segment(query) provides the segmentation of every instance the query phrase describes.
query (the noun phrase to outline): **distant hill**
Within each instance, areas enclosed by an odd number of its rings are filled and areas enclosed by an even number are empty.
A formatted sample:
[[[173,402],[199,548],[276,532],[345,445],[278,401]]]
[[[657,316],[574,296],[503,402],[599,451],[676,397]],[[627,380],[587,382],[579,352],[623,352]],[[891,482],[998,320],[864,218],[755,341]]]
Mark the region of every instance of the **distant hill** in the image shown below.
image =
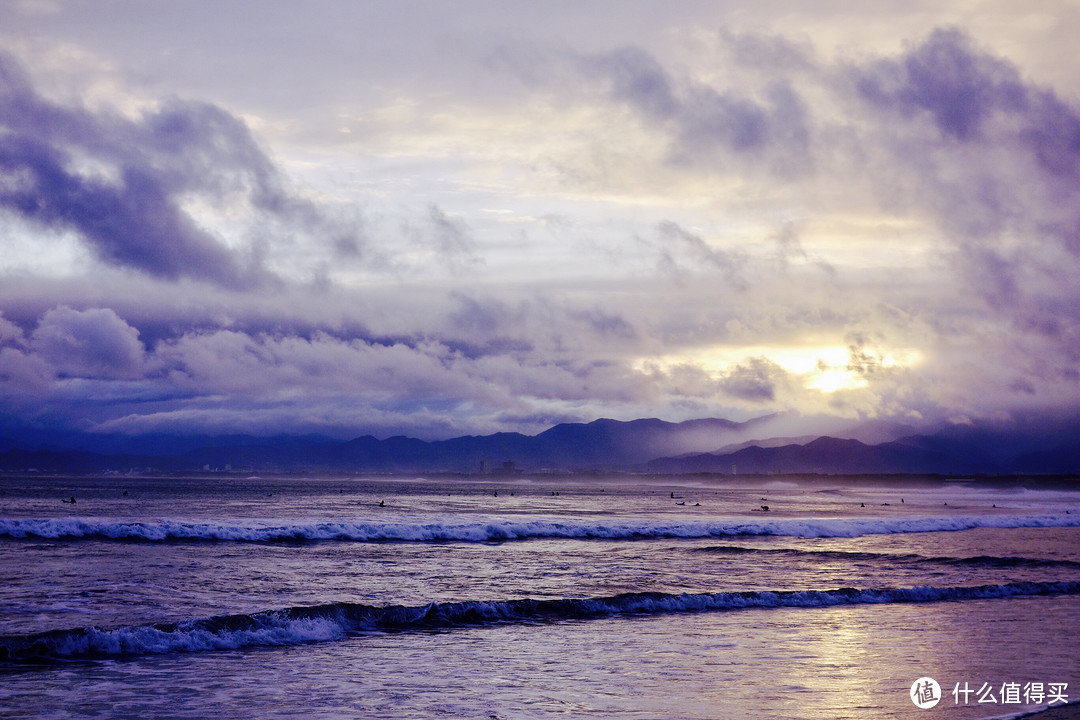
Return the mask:
[[[820,437],[804,444],[788,444],[771,447],[751,446],[721,454],[707,453],[695,454],[674,458],[659,458],[646,463],[646,468],[653,472],[674,473],[715,472],[748,474],[765,473],[814,473],[847,474],[971,472],[955,456],[947,452],[916,447],[897,442],[868,445],[857,440]]]
[[[805,442],[778,443],[774,440],[736,445],[711,453],[694,453],[673,457],[656,458],[644,464],[646,470],[659,473],[816,473],[839,474],[891,474],[900,473],[943,474],[1080,473],[1080,428],[1059,429],[1036,436],[1023,432],[1005,432],[965,426],[961,428],[948,428],[931,435],[916,435],[889,442],[868,444],[852,439],[821,437]]]
[[[437,441],[427,441],[401,436],[382,439],[364,436],[342,443],[317,447],[271,448],[266,453],[258,446],[225,446],[197,451],[189,455],[198,464],[220,465],[232,459],[231,464],[257,467],[300,467],[377,472],[476,472],[484,465],[491,470],[511,461],[515,467],[533,471],[554,470],[580,470],[632,467],[662,454],[714,447],[755,422],[739,423],[721,419],[706,419],[672,423],[654,419],[626,421],[600,419],[589,423],[563,423],[534,436],[512,433],[460,437]]]
[[[703,419],[674,423],[653,419],[626,421],[601,419],[588,423],[563,423],[534,436],[512,433],[459,437],[435,442],[401,436],[379,439],[369,435],[342,442],[316,437],[277,437],[261,442],[249,437],[235,437],[171,454],[159,451],[168,445],[159,438],[153,447],[160,452],[111,454],[55,448],[13,448],[0,453],[0,470],[14,471],[34,469],[44,472],[85,472],[124,471],[137,466],[164,470],[245,469],[272,471],[395,472],[477,472],[483,467],[496,471],[511,462],[514,468],[532,471],[630,468],[660,455],[704,450],[740,438],[763,419],[742,423],[721,419]]]
[[[1080,473],[1080,423],[1039,424],[1022,427],[959,425],[879,443],[829,436],[768,437],[768,429],[788,426],[769,415],[743,423],[712,418],[673,423],[651,418],[628,421],[601,419],[588,423],[562,423],[533,436],[512,432],[429,441],[402,436],[379,439],[369,435],[343,441],[317,436],[281,436],[263,439],[248,436],[202,437],[197,447],[189,437],[173,441],[163,435],[127,444],[143,452],[92,452],[85,436],[73,447],[43,446],[27,447],[10,438],[0,441],[0,471],[71,473],[128,472],[132,469],[166,471],[234,470],[239,471],[412,473],[425,472],[476,473],[615,470],[655,473],[708,473],[939,474]],[[881,424],[861,437],[881,436]]]

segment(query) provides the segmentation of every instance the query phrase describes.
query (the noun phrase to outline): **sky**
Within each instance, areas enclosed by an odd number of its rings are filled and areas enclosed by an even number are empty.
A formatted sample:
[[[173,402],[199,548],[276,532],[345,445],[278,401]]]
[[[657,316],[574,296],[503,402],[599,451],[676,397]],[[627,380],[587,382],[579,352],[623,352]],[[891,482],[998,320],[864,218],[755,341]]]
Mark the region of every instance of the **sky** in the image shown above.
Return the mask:
[[[556,423],[645,417],[747,419],[774,413],[820,421],[885,421],[918,427],[1026,417],[1075,416],[1080,406],[1080,78],[1073,62],[1080,3],[1059,0],[847,3],[834,0],[505,2],[181,0],[8,0],[0,4],[0,435],[24,429],[97,434],[408,435],[428,439],[506,431],[537,433]]]

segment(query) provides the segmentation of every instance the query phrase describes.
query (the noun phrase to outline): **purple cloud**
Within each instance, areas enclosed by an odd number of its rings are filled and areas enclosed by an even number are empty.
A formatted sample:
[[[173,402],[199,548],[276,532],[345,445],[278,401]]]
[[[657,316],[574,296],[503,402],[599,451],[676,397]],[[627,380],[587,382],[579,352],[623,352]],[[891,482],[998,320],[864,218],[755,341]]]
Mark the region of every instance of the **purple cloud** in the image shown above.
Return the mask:
[[[9,58],[0,54],[0,172],[8,179],[0,186],[0,207],[41,225],[77,232],[100,260],[168,280],[186,277],[235,288],[249,287],[260,278],[261,271],[196,224],[179,203],[182,193],[194,193],[216,201],[237,196],[264,213],[296,212],[303,205],[290,200],[279,187],[275,169],[242,122],[212,105],[171,100],[158,111],[146,113],[138,120],[57,105],[38,95],[18,66]],[[100,173],[82,167],[88,160]]]
[[[810,121],[806,104],[785,80],[775,79],[760,93],[747,92],[742,89],[714,87],[688,78],[673,78],[652,55],[636,47],[625,47],[608,54],[586,58],[579,63],[587,76],[600,79],[612,100],[627,105],[648,121],[666,129],[671,135],[670,157],[673,162],[688,165],[707,164],[719,154],[726,153],[768,161],[770,167],[787,174],[803,174],[809,161]]]
[[[657,230],[662,246],[661,264],[665,269],[676,270],[677,266],[672,254],[672,250],[680,251],[696,266],[718,271],[734,289],[746,290],[747,284],[741,273],[746,261],[736,253],[713,248],[699,236],[686,230],[674,222],[665,220],[658,224]]]
[[[997,112],[1011,113],[1025,110],[1028,105],[1028,89],[1023,84],[1015,67],[1002,60],[976,51],[965,34],[955,29],[938,29],[899,60],[881,60],[854,71],[858,91],[865,100],[911,118],[923,113],[929,115],[940,130],[947,136],[963,141],[978,139],[984,124]]]
[[[910,177],[908,190],[898,194],[915,207],[929,211],[953,244],[951,259],[970,290],[1024,333],[1046,334],[1048,327],[1067,353],[1080,349],[1080,287],[1071,279],[1080,267],[1080,110],[1051,91],[1023,80],[1017,67],[979,49],[966,35],[956,30],[938,30],[899,57],[847,68],[856,97],[874,111],[882,127],[874,129],[892,172]]]
[[[144,348],[138,337],[138,331],[123,320],[111,309],[93,309],[77,311],[67,307],[59,307],[46,313],[29,338],[29,347],[42,359],[49,363],[60,376],[117,379],[142,377],[144,369]]]
[[[734,398],[757,403],[772,402],[776,397],[778,380],[786,375],[780,367],[764,358],[751,358],[746,365],[738,365],[719,382],[722,392]]]
[[[662,121],[671,118],[679,109],[679,102],[676,100],[669,75],[655,58],[641,49],[633,47],[624,47],[606,55],[584,59],[583,66],[587,72],[597,75],[609,83],[612,98],[641,111],[648,117]]]
[[[478,432],[559,419],[798,408],[824,412],[831,398],[846,414],[992,412],[1018,398],[1028,404],[1075,401],[1080,346],[1080,114],[1069,99],[1037,85],[959,31],[943,29],[886,57],[826,60],[782,38],[719,32],[697,66],[660,42],[613,51],[572,49],[525,78],[535,97],[513,96],[484,106],[485,93],[431,94],[387,134],[358,132],[379,108],[365,96],[344,114],[353,131],[333,140],[294,117],[298,134],[275,133],[286,148],[302,133],[306,158],[335,157],[333,170],[306,165],[303,172],[348,179],[325,194],[343,205],[362,196],[377,212],[328,218],[324,207],[298,199],[242,120],[216,105],[172,99],[135,117],[58,103],[35,90],[14,63],[0,57],[0,207],[26,242],[51,242],[24,231],[36,225],[76,238],[102,262],[84,276],[37,277],[16,267],[0,288],[7,320],[0,321],[0,392],[28,400],[13,415],[47,414],[122,432],[170,429],[387,431]],[[826,396],[758,354],[761,348],[841,343],[863,331],[883,348],[855,341],[847,370],[864,378],[867,387]],[[194,205],[252,216],[253,232],[228,244],[195,216]],[[906,241],[909,232],[936,243],[922,267],[887,245]],[[519,103],[552,123],[542,142],[514,144],[534,117],[514,114]],[[349,163],[367,152],[386,164],[354,185]],[[886,364],[887,349],[910,349],[920,364],[910,371]],[[382,242],[384,265],[372,264],[366,234]],[[410,176],[400,191],[381,180],[397,172]],[[501,169],[503,146],[521,156]],[[455,131],[484,137],[472,148]],[[728,364],[710,367],[711,349]]]

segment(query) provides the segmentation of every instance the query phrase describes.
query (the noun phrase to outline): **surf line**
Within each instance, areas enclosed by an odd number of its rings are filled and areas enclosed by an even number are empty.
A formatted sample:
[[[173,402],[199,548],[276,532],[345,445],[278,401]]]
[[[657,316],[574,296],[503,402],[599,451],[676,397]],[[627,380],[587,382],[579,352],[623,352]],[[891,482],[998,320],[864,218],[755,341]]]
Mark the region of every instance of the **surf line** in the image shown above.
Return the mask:
[[[596,598],[536,599],[448,602],[414,606],[341,603],[222,616],[172,623],[161,623],[104,630],[93,627],[0,637],[0,664],[31,664],[79,658],[97,658],[181,652],[218,651],[257,646],[287,646],[333,641],[367,634],[442,630],[500,624],[544,623],[617,617],[783,608],[816,608],[868,604],[925,603],[1038,596],[1080,594],[1080,581],[1022,582],[975,586],[920,586],[908,588],[755,591],[685,594],[651,592],[629,593]]]
[[[210,521],[194,523],[184,521],[112,522],[84,519],[48,519],[0,518],[0,538],[18,540],[54,539],[129,542],[196,542],[301,543],[334,541],[419,543],[428,542],[500,542],[539,539],[609,540],[664,539],[753,536],[824,537],[857,537],[867,535],[959,531],[982,527],[1004,529],[1035,527],[1080,527],[1080,514],[1067,515],[977,516],[898,518],[781,519],[749,522],[738,518],[673,523],[653,522],[620,522],[592,523],[552,518],[518,521],[499,519],[459,523],[391,523],[362,520],[335,520],[289,523],[280,525],[242,525]]]

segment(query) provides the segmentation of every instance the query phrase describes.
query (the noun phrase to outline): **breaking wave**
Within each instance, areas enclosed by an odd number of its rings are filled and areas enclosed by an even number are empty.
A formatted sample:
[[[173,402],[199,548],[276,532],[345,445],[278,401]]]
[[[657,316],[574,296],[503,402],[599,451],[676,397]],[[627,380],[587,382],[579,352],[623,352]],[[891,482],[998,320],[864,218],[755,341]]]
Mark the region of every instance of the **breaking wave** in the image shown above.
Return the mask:
[[[425,523],[350,521],[299,521],[275,524],[211,521],[158,520],[143,522],[110,520],[0,518],[0,539],[80,539],[149,542],[215,541],[220,542],[306,542],[331,541],[378,542],[496,542],[548,538],[591,539],[696,538],[769,535],[800,537],[858,537],[863,535],[955,531],[977,528],[1080,527],[1080,514],[1041,515],[1011,516],[1000,515],[916,518],[863,518],[690,521],[675,523],[649,522],[592,522],[544,519],[515,521],[445,522]]]
[[[582,599],[528,599],[431,603],[423,606],[377,606],[341,603],[221,616],[174,623],[164,623],[109,629],[91,627],[0,638],[0,662],[19,663],[67,659],[235,649],[256,646],[286,646],[331,641],[367,633],[451,630],[455,628],[504,623],[531,623],[633,616],[781,608],[817,608],[844,605],[959,601],[1045,595],[1080,595],[1080,582],[1018,582],[977,586],[939,587],[928,586],[896,589],[865,589],[845,588],[821,591],[758,591],[693,594],[646,592]]]

